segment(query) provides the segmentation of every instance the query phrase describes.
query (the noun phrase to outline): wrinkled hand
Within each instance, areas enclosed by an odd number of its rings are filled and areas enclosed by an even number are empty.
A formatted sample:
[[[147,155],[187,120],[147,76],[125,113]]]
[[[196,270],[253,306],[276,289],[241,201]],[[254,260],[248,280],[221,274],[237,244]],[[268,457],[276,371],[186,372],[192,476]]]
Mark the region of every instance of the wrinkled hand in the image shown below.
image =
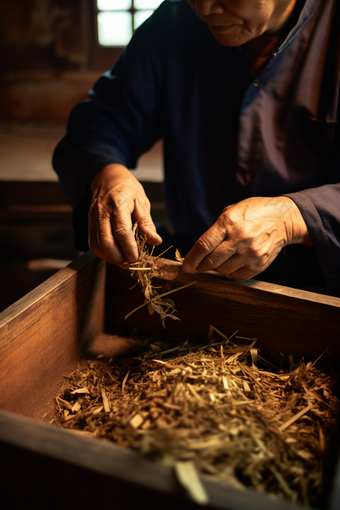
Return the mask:
[[[231,279],[246,280],[251,278],[263,271],[272,263],[283,247],[289,244],[311,244],[306,224],[296,204],[287,197],[252,197],[233,205],[226,207],[214,225],[201,236],[187,255],[183,263],[183,271],[188,272],[203,272],[214,269]]]
[[[89,245],[92,252],[105,261],[123,267],[124,262],[132,263],[138,261],[138,251],[132,230],[133,224],[138,221],[138,228],[141,235],[146,235],[148,244],[159,245],[162,241],[161,237],[156,233],[156,229],[150,214],[150,203],[141,184],[126,167],[118,164],[112,164],[103,168],[92,181],[91,186],[93,196],[88,216],[89,238]]]

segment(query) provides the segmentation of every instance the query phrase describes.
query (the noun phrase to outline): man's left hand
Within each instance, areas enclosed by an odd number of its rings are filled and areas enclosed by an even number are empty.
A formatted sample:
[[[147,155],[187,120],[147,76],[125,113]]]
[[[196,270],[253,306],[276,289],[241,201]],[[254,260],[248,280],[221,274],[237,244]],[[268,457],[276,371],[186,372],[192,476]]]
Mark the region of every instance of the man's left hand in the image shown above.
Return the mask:
[[[264,197],[252,197],[225,208],[216,222],[201,236],[187,255],[183,263],[183,271],[188,272],[199,273],[215,269],[229,278],[237,280],[247,280],[264,271],[274,260],[284,246],[291,244],[311,244],[311,242],[306,224],[296,204],[288,197],[281,196],[272,198]]]

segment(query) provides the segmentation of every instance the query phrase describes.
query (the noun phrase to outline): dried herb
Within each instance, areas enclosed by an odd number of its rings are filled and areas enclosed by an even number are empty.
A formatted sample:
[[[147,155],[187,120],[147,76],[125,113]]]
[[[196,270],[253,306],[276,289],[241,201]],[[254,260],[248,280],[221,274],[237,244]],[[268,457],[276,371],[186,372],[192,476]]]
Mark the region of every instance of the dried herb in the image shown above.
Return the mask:
[[[175,314],[175,302],[167,296],[171,294],[192,285],[197,282],[194,281],[188,284],[158,295],[157,289],[152,284],[153,278],[158,276],[157,263],[158,259],[167,251],[171,248],[171,246],[157,257],[153,256],[154,247],[153,246],[150,253],[146,242],[146,237],[141,237],[138,231],[138,224],[136,223],[133,228],[134,233],[139,255],[138,261],[129,265],[128,267],[132,276],[140,286],[145,298],[144,303],[134,309],[125,316],[125,320],[136,311],[146,305],[147,305],[150,316],[155,312],[159,314],[164,328],[165,328],[165,319],[170,318],[174,320],[180,320]],[[178,250],[176,250],[176,258],[180,256]]]
[[[309,504],[322,494],[324,470],[328,451],[336,431],[339,401],[333,390],[337,381],[335,372],[326,373],[317,367],[315,363],[302,361],[295,364],[292,358],[290,367],[285,370],[264,365],[254,344],[256,340],[235,335],[228,336],[211,326],[207,346],[193,346],[187,342],[173,346],[163,342],[150,343],[145,352],[136,357],[117,364],[112,361],[88,361],[87,367],[75,370],[65,381],[56,402],[61,426],[94,437],[103,438],[134,449],[144,455],[173,463],[180,477],[186,472],[193,478],[192,467],[208,476],[240,488],[248,487],[296,502]],[[195,497],[203,501],[205,497],[198,485]]]

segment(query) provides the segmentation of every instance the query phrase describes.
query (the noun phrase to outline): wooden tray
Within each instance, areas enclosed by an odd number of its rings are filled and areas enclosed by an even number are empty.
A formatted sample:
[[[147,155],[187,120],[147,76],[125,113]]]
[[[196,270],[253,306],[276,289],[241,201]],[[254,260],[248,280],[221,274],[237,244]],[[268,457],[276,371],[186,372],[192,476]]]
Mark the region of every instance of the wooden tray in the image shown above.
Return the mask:
[[[168,320],[164,330],[158,316],[149,316],[145,307],[124,320],[126,314],[144,301],[138,287],[130,290],[131,280],[127,272],[106,264],[89,253],[85,254],[0,314],[0,487],[2,499],[10,501],[5,508],[60,509],[66,508],[81,509],[106,505],[110,509],[134,508],[138,505],[147,508],[199,508],[189,500],[177,481],[172,468],[162,463],[151,462],[132,451],[104,441],[79,436],[49,424],[55,413],[53,400],[63,379],[81,358],[102,354],[109,357],[125,356],[136,344],[129,336],[132,327],[164,336],[201,339],[206,338],[210,322],[228,335],[239,329],[240,334],[259,337],[257,345],[264,354],[273,356],[280,351],[298,357],[305,354],[316,357],[328,346],[336,362],[340,363],[340,299],[328,297],[255,281],[243,283],[229,282],[215,274],[193,276],[184,274],[177,262],[163,261],[159,283],[165,291],[195,280],[195,284],[173,295],[181,322]],[[233,510],[296,509],[300,507],[248,490],[242,491],[202,478],[210,500],[208,508]],[[340,464],[329,485],[325,509],[336,510],[340,509]]]

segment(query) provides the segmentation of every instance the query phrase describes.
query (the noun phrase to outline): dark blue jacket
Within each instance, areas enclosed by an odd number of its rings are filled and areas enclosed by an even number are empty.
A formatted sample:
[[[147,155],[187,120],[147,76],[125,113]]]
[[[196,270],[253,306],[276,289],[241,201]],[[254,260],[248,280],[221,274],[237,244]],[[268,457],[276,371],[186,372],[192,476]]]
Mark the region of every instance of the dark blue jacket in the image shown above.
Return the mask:
[[[57,146],[54,156],[54,166],[74,208],[80,249],[87,248],[86,217],[91,196],[89,184],[94,175],[108,163],[118,162],[133,170],[140,155],[150,149],[157,140],[164,139],[164,187],[168,213],[176,234],[192,243],[215,222],[225,206],[251,196],[273,196],[286,193],[298,206],[307,224],[315,248],[288,247],[288,253],[300,254],[302,266],[304,257],[309,257],[322,269],[323,283],[331,293],[340,289],[340,147],[338,127],[340,64],[340,11],[336,0],[307,0],[294,27],[281,46],[253,78],[241,47],[224,47],[216,42],[205,23],[200,20],[186,2],[166,0],[137,31],[115,67],[100,78],[89,95],[89,100],[76,106],[70,116],[67,135]],[[310,272],[318,271],[312,264]]]

